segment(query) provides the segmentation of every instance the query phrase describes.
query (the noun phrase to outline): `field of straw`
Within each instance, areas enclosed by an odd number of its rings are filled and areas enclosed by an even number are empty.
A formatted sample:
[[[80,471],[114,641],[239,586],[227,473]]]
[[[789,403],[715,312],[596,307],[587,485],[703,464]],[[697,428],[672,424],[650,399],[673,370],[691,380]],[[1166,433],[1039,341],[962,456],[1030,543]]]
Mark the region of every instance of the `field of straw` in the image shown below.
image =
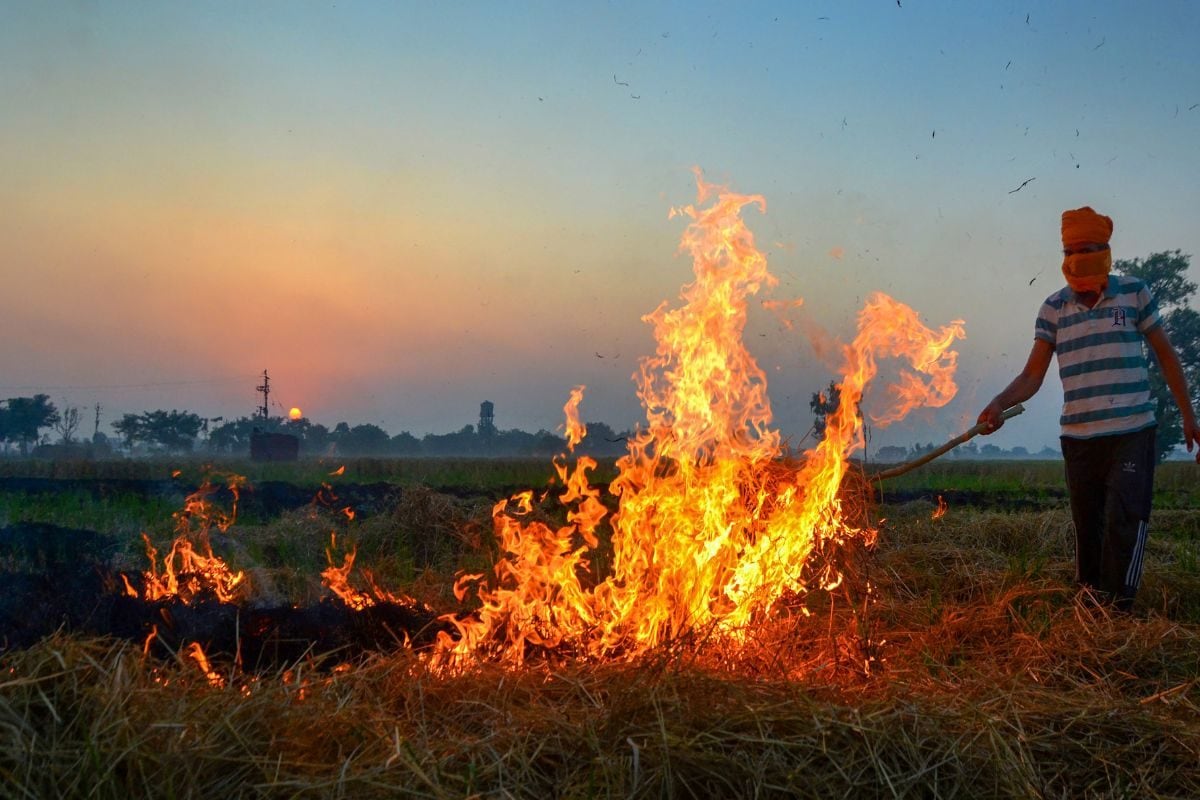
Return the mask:
[[[878,546],[855,557],[852,579],[829,595],[816,594],[748,631],[738,648],[699,630],[632,663],[593,663],[561,655],[513,671],[482,663],[452,677],[430,673],[420,655],[405,650],[346,659],[332,653],[259,674],[215,660],[208,673],[182,652],[174,662],[145,657],[139,644],[58,633],[29,648],[0,652],[0,797],[241,797],[296,798],[445,797],[882,797],[1179,798],[1200,796],[1200,511],[1195,511],[1194,464],[1163,466],[1141,593],[1132,615],[1114,612],[1073,588],[1072,529],[1056,465],[946,464],[888,486],[870,516],[881,526]],[[492,558],[486,524],[489,501],[414,488],[390,511],[350,524],[363,563],[438,609],[454,605],[448,586],[459,566],[478,569]],[[329,538],[321,522],[297,513],[233,526],[231,561],[258,568],[274,592],[297,597],[316,592],[309,576]],[[78,526],[91,514],[102,533],[132,534],[127,560],[135,561],[137,532],[158,509],[127,501],[38,501],[10,492],[0,497],[0,526],[28,519]],[[944,517],[933,519],[939,493],[951,502]]]

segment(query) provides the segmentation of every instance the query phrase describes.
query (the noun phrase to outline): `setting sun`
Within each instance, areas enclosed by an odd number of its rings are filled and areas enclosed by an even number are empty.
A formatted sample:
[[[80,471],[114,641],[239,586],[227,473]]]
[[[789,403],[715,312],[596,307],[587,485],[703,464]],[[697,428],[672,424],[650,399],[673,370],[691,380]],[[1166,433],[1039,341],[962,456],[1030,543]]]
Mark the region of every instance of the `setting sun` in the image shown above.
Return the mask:
[[[300,408],[296,407],[292,407],[290,410],[288,415],[291,420],[298,420],[302,418],[303,414]]]

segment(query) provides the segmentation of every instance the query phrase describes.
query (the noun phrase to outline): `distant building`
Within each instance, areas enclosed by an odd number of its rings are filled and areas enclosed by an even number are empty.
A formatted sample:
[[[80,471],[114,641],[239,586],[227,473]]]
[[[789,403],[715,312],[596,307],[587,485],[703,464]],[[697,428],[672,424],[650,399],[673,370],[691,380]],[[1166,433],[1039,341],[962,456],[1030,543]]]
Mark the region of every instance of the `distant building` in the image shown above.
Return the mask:
[[[251,460],[263,462],[294,461],[298,459],[299,449],[299,438],[290,434],[265,432],[256,429],[251,433],[250,442]]]
[[[482,401],[480,408],[480,417],[477,431],[480,436],[489,437],[495,434],[496,430],[494,422],[494,404],[490,401]]]

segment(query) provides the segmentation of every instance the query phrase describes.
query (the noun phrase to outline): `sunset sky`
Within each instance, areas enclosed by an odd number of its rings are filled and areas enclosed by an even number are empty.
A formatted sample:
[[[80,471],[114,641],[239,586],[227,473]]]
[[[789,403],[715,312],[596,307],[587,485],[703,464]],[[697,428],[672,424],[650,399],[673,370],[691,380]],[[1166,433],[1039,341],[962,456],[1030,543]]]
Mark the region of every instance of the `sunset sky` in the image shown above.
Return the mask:
[[[1087,204],[1115,218],[1114,258],[1177,249],[1200,256],[1200,2],[1072,2],[536,3],[339,3],[0,3],[0,398],[45,392],[59,405],[82,405],[90,436],[92,407],[101,404],[103,432],[123,413],[175,408],[228,419],[253,413],[262,369],[270,369],[278,415],[297,405],[315,423],[375,423],[394,433],[444,433],[477,421],[480,401],[494,401],[498,428],[557,429],[571,386],[587,384],[582,417],[623,428],[643,419],[630,377],[654,341],[641,316],[676,298],[692,267],[677,250],[685,222],[667,211],[695,200],[694,167],[736,191],[764,195],[767,211],[746,213],[779,284],[771,299],[804,298],[796,331],[757,308],[746,341],[768,374],[777,427],[797,441],[812,423],[807,398],[836,375],[799,330],[819,328],[847,340],[865,295],[879,289],[916,308],[933,328],[964,319],[956,400],[873,434],[872,446],[943,440],[971,425],[980,409],[1023,365],[1040,301],[1061,286],[1059,220],[1062,210]],[[989,440],[1003,447],[1056,445],[1061,391],[1053,373],[1027,413]]]

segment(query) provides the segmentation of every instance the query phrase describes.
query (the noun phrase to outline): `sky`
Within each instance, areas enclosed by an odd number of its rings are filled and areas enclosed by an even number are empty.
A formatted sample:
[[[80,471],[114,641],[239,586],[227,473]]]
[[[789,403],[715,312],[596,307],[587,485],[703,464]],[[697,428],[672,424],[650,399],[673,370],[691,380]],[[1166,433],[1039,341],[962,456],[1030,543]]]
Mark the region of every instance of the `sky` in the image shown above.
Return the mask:
[[[1192,2],[896,2],[710,3],[0,2],[0,398],[45,393],[59,406],[81,406],[87,435],[98,403],[103,433],[123,414],[174,408],[229,419],[253,414],[264,368],[271,374],[273,414],[299,406],[314,423],[379,424],[391,433],[445,433],[478,421],[480,402],[492,400],[498,429],[556,430],[571,387],[585,384],[582,417],[621,429],[644,419],[630,376],[655,345],[643,315],[678,297],[692,266],[677,250],[685,222],[668,211],[695,200],[694,166],[734,191],[764,196],[767,210],[745,213],[779,285],[766,299],[804,298],[797,330],[756,308],[745,338],[768,377],[776,428],[799,444],[812,421],[807,400],[837,373],[800,330],[818,329],[848,341],[864,297],[878,289],[917,309],[931,328],[964,320],[955,400],[872,433],[871,447],[942,441],[962,431],[1025,363],[1040,302],[1061,286],[1061,211],[1087,204],[1114,218],[1113,258],[1134,258],[1169,249],[1200,255],[1200,51],[1200,4]],[[1052,373],[1024,415],[985,441],[1003,447],[1057,445],[1061,387]]]

